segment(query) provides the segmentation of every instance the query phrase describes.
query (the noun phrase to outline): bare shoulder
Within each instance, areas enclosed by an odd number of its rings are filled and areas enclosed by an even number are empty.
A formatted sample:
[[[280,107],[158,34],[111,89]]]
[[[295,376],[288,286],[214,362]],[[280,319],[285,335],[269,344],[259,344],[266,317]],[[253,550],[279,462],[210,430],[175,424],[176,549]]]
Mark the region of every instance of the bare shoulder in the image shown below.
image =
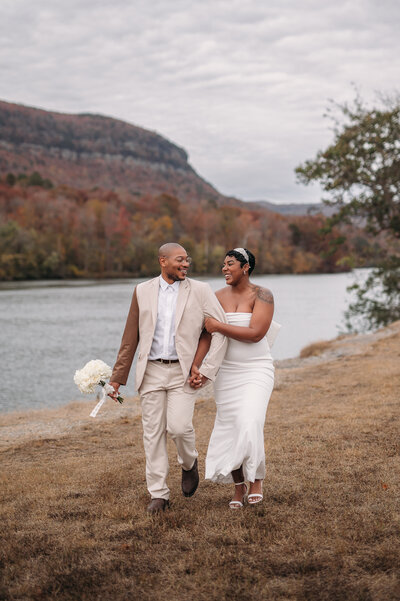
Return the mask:
[[[225,288],[223,288],[216,291],[215,294],[220,301],[222,299],[227,296],[226,295],[227,289]]]
[[[274,304],[274,298],[272,293],[268,288],[264,288],[264,287],[252,284],[252,289],[256,299],[268,304]]]

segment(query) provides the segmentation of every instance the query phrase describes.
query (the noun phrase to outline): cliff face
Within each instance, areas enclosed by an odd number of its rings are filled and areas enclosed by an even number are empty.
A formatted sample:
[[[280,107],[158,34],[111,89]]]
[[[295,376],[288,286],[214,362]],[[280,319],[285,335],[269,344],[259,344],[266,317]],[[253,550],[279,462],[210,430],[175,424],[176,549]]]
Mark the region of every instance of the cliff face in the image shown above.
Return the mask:
[[[0,101],[0,173],[12,172],[16,174],[38,170],[43,177],[51,179],[54,183],[86,188],[97,186],[110,189],[125,189],[135,194],[168,192],[177,196],[182,200],[193,201],[204,199],[213,199],[218,202],[225,198],[198,175],[190,165],[185,151],[156,133],[141,128],[113,118],[88,114],[74,115],[51,112]]]

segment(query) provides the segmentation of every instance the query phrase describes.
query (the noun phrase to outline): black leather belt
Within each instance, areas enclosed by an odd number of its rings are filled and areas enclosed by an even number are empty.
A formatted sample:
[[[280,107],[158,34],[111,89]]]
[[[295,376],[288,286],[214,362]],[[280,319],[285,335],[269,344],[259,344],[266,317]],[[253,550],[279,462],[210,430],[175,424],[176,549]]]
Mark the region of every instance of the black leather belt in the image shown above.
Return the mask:
[[[179,363],[179,359],[166,359],[158,358],[151,361],[155,361],[165,364]]]

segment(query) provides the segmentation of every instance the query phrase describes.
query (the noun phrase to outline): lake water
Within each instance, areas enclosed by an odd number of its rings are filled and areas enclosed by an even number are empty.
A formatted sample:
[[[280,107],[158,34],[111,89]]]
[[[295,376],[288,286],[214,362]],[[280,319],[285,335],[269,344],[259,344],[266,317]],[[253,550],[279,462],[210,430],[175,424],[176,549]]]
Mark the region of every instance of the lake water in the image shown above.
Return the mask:
[[[115,360],[135,284],[140,280],[112,281],[86,281],[23,283],[17,284],[4,283],[0,285],[0,330],[1,334],[0,361],[3,373],[0,392],[0,411],[7,411],[59,406],[72,400],[84,398],[73,382],[74,371],[83,367],[88,360],[99,358],[112,366]],[[274,275],[252,277],[252,282],[271,288],[275,298],[275,319],[283,325],[273,348],[273,357],[279,359],[297,356],[302,347],[316,340],[330,339],[338,335],[348,301],[346,288],[354,279],[353,274],[324,274],[320,275]],[[224,280],[220,277],[207,279],[213,290],[224,287]],[[133,372],[132,368],[126,394],[133,394]],[[94,396],[86,397],[93,404]]]

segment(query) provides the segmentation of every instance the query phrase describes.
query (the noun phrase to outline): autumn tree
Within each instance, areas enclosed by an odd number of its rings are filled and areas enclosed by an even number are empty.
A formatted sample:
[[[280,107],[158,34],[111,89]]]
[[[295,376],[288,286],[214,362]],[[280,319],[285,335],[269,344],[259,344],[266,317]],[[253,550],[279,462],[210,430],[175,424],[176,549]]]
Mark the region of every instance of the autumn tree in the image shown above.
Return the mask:
[[[384,325],[400,318],[400,98],[381,100],[377,108],[368,108],[358,96],[351,105],[334,105],[334,140],[328,148],[318,152],[315,159],[307,161],[296,169],[298,180],[306,185],[317,180],[327,194],[323,201],[337,209],[329,221],[330,229],[339,223],[356,223],[372,236],[385,236],[387,249],[386,255],[376,266],[364,282],[354,284],[352,288],[356,293],[356,298],[347,311],[348,329],[362,329]]]
[[[337,237],[335,228],[331,235],[322,237],[318,234],[322,218],[306,216],[291,219],[263,209],[248,209],[244,206],[220,206],[206,198],[200,203],[185,203],[171,195],[163,194],[138,198],[126,191],[115,192],[98,188],[83,190],[62,185],[51,188],[38,185],[28,185],[29,181],[46,181],[36,173],[14,180],[6,175],[0,176],[0,280],[84,277],[147,277],[159,273],[159,265],[155,249],[167,240],[175,240],[182,244],[193,258],[192,273],[196,275],[219,274],[226,250],[239,246],[249,247],[257,257],[257,273],[304,273],[350,269],[341,253],[331,254],[330,239]],[[379,252],[379,236],[373,248],[357,228],[346,226],[350,233],[348,251],[354,265],[360,265],[359,258],[368,260]],[[340,253],[348,252],[343,244]]]

